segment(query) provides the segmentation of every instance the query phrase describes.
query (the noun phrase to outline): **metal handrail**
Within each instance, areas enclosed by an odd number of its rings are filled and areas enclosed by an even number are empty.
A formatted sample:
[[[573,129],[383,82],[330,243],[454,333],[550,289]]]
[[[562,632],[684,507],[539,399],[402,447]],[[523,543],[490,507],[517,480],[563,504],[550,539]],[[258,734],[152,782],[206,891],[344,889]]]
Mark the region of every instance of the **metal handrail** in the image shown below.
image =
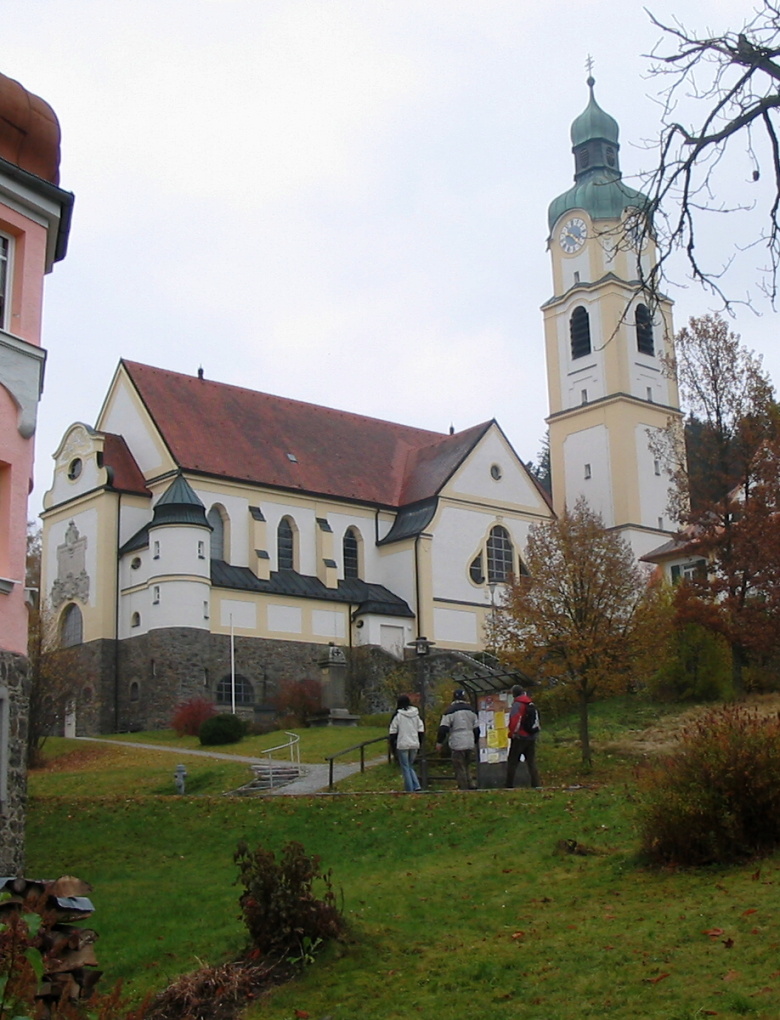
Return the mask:
[[[290,731],[284,731],[287,736],[292,738],[285,743],[260,751],[258,755],[267,756],[267,761],[269,768],[269,774],[270,788],[274,789],[273,763],[272,756],[274,752],[284,750],[289,748],[290,754],[290,762],[297,767],[298,772],[300,775],[300,735],[294,733]]]
[[[325,756],[325,760],[329,762],[329,790],[332,791],[334,787],[334,759],[355,750],[360,750],[360,769],[361,773],[365,773],[365,747],[375,743],[388,740],[388,735],[371,739],[344,749],[331,755]],[[388,764],[391,760],[391,750],[388,742]]]

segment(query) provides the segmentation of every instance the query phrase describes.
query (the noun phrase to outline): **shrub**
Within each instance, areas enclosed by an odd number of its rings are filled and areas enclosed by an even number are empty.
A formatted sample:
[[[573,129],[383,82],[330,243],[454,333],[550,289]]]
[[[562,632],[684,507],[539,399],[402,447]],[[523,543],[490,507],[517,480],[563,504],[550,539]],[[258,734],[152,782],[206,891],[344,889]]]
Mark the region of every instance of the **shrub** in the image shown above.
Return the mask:
[[[724,638],[693,622],[673,629],[659,666],[648,680],[648,687],[653,699],[671,702],[692,701],[696,702],[722,700],[731,693],[731,660],[729,648]]]
[[[273,954],[284,958],[294,954],[308,955],[313,947],[342,935],[345,930],[345,920],[337,907],[330,872],[321,872],[320,857],[307,855],[302,845],[293,841],[286,843],[278,861],[273,852],[259,845],[252,852],[245,841],[240,841],[233,858],[239,868],[239,882],[245,887],[239,901],[255,955]],[[314,881],[319,881],[324,889],[321,898],[314,896]]]
[[[171,721],[171,726],[179,737],[186,735],[191,736],[197,736],[203,723],[216,714],[216,709],[212,702],[204,698],[194,698],[177,706]]]
[[[243,737],[245,730],[242,720],[236,715],[225,713],[213,716],[202,723],[199,732],[200,744],[208,746],[229,744],[239,742]]]
[[[285,717],[294,723],[303,726],[307,724],[310,718],[320,712],[322,705],[322,685],[320,681],[311,679],[294,680],[290,679],[284,679],[280,683],[274,706],[284,722]]]
[[[687,865],[731,862],[772,851],[780,845],[780,716],[764,717],[743,707],[734,706],[713,710],[683,732],[679,752],[640,775],[641,802],[640,827],[643,851],[654,862]]]

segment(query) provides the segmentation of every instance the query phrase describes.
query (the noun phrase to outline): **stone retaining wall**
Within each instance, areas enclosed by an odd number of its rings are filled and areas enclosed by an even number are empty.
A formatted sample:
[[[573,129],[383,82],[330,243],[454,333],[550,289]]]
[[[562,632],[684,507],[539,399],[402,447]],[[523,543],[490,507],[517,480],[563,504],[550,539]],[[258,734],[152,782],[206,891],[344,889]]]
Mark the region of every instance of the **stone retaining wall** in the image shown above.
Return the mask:
[[[0,807],[0,875],[7,876],[21,875],[24,867],[24,831],[26,800],[26,766],[27,706],[29,691],[28,660],[22,656],[0,651],[0,689],[4,691],[3,712],[7,713],[7,743],[0,745],[0,754],[4,756],[5,774],[5,798]]]

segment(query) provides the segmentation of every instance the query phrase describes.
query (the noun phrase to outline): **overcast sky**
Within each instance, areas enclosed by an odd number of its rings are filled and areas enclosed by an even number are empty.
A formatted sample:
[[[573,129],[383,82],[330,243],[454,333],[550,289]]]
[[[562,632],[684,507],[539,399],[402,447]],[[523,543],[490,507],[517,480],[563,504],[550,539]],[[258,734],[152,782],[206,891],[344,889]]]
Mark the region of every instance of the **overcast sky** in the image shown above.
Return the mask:
[[[62,127],[61,185],[77,195],[68,257],[47,278],[43,341],[49,353],[37,438],[37,473],[31,515],[51,482],[52,454],[72,421],[93,424],[119,357],[210,378],[444,432],[496,418],[524,461],[537,457],[547,408],[541,304],[551,296],[546,214],[548,202],[570,186],[573,170],[568,127],[587,103],[585,60],[592,54],[598,102],[621,124],[621,167],[628,178],[653,162],[645,144],[658,133],[657,81],[648,78],[648,54],[659,36],[640,3],[627,0],[147,0],[2,0],[1,71],[51,103]],[[754,4],[732,0],[647,0],[657,16],[717,31],[743,23]],[[734,326],[780,382],[776,315],[762,305],[762,316],[741,312]],[[714,305],[699,289],[673,285],[677,326]],[[754,251],[732,280],[735,293],[743,294],[761,257]],[[750,176],[743,166],[728,167],[738,189]]]

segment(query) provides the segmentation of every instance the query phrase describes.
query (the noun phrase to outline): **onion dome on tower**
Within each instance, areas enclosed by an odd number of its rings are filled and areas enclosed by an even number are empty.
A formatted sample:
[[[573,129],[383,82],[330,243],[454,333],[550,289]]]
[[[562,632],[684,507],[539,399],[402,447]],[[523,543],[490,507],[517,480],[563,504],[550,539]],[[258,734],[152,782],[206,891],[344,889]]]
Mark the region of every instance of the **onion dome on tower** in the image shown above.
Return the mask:
[[[620,219],[628,207],[643,209],[649,205],[649,199],[643,194],[629,187],[622,181],[619,165],[619,128],[616,120],[600,108],[594,96],[595,80],[590,76],[587,81],[590,91],[588,106],[572,123],[570,134],[575,162],[574,186],[551,202],[548,212],[548,223],[550,230],[562,214],[573,209],[583,209],[594,219]]]

